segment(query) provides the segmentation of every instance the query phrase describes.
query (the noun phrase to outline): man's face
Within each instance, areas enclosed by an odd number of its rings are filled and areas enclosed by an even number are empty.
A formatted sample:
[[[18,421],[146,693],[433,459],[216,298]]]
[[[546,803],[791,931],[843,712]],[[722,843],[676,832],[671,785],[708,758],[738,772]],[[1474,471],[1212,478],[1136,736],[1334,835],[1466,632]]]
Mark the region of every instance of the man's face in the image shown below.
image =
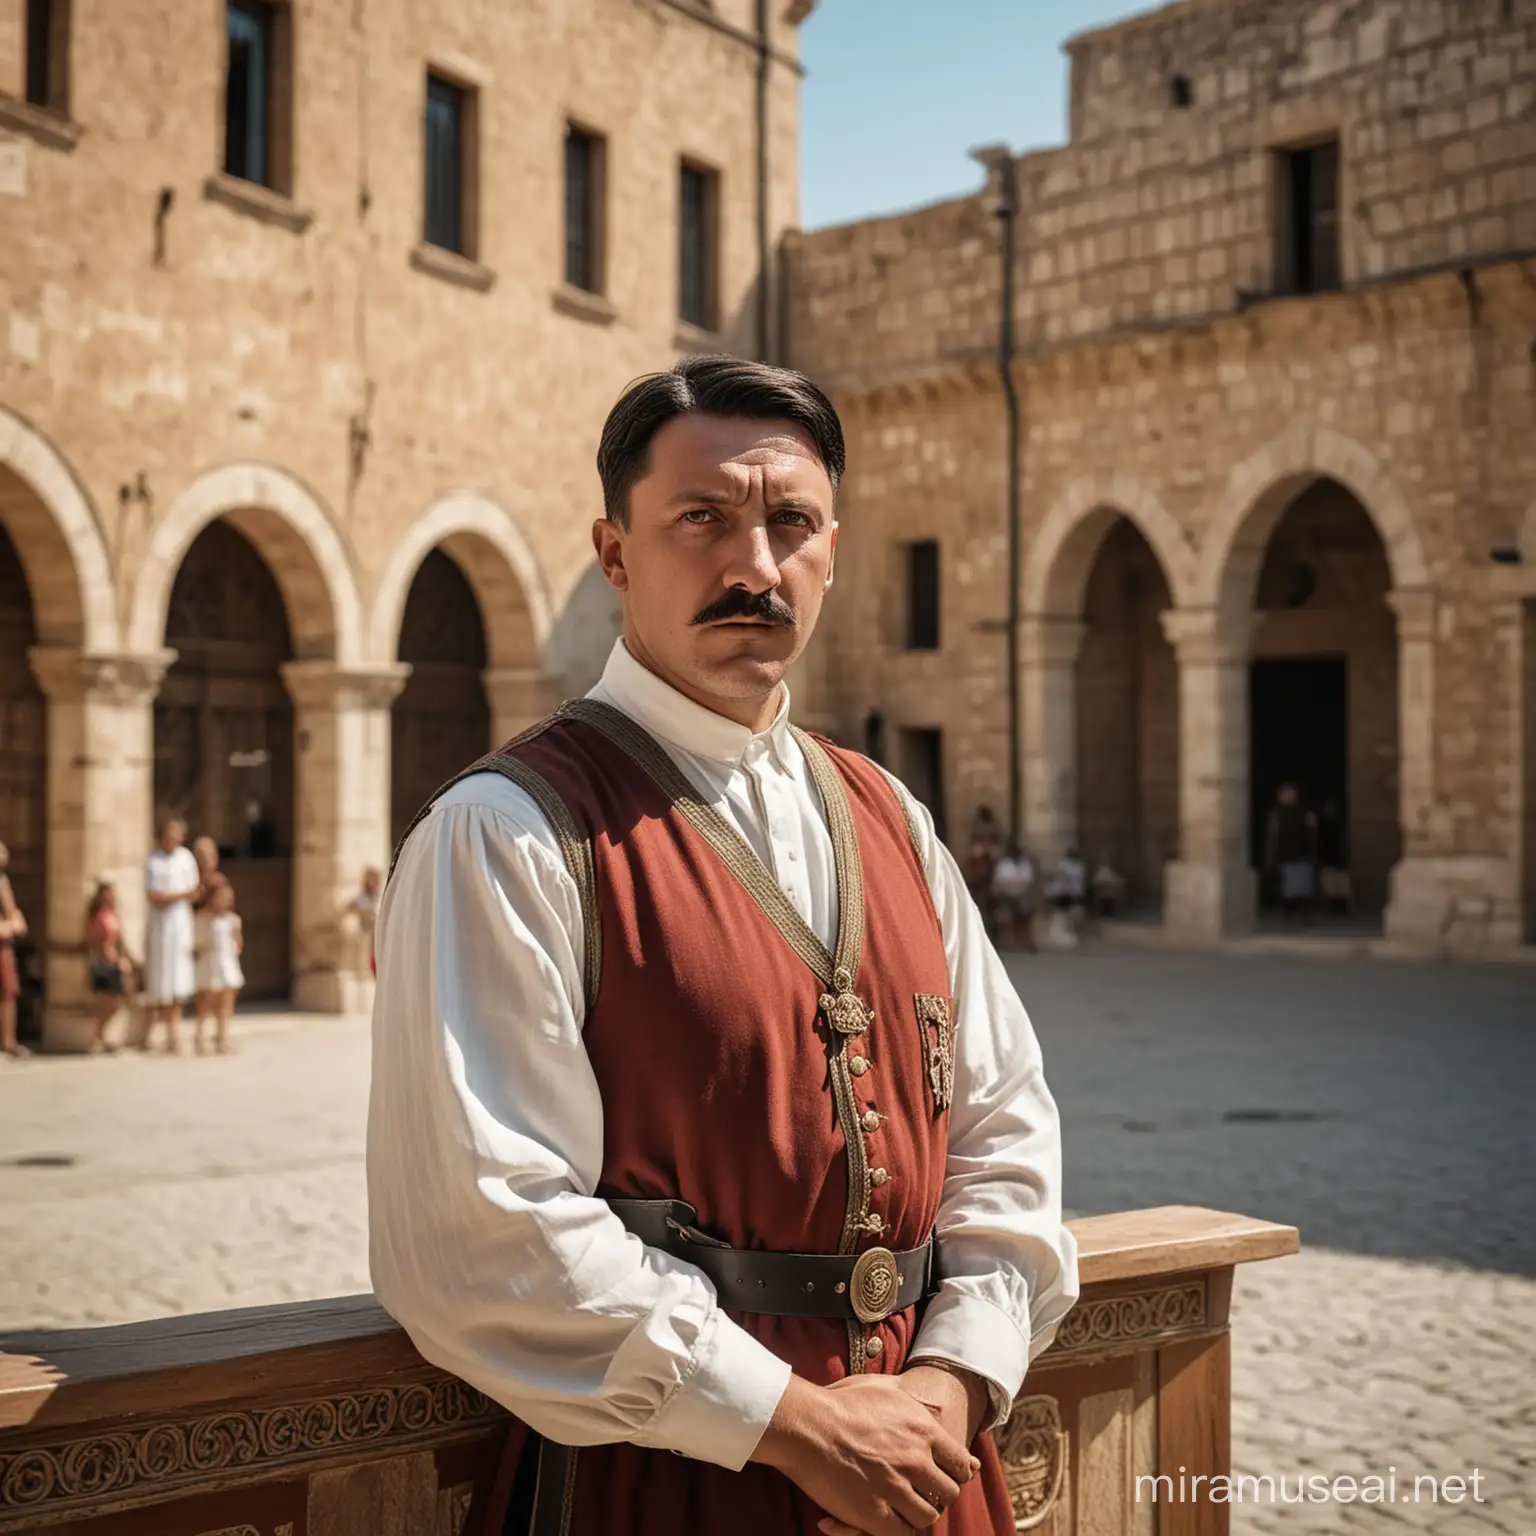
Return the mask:
[[[168,852],[173,851],[181,847],[185,841],[186,829],[184,823],[172,820],[162,830],[162,848]]]
[[[832,577],[836,534],[831,481],[808,434],[788,422],[747,420],[690,414],[668,421],[651,443],[648,471],[630,492],[628,528],[602,518],[594,526],[594,543],[607,580],[624,596],[624,640],[637,659],[696,701],[743,720],[770,695],[809,641]]]

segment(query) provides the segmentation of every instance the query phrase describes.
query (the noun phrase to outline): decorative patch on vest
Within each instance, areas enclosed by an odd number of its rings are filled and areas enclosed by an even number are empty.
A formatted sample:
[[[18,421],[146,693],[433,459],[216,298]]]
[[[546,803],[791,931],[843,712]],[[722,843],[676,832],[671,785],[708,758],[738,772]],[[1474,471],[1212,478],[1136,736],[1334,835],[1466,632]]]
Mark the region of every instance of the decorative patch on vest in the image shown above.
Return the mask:
[[[951,1105],[953,1091],[953,1030],[949,998],[940,995],[917,994],[914,999],[923,1054],[932,1093],[935,1115],[944,1111]]]

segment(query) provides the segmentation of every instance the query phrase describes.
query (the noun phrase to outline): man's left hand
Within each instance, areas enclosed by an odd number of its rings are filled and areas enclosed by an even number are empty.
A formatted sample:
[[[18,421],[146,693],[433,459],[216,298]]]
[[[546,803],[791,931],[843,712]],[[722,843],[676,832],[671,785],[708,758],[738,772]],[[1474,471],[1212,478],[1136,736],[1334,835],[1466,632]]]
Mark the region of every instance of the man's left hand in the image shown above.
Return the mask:
[[[960,1368],[917,1362],[895,1377],[896,1383],[935,1414],[943,1428],[962,1444],[969,1447],[976,1437],[990,1404],[990,1395],[984,1380]],[[829,1517],[819,1522],[819,1529],[827,1536],[864,1536],[855,1528]]]

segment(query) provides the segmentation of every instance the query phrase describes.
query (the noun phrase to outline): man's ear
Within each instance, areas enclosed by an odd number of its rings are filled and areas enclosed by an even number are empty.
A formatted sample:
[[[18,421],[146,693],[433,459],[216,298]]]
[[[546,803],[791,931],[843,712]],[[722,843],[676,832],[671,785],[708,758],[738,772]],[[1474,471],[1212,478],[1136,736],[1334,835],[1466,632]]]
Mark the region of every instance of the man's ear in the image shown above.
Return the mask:
[[[621,593],[628,590],[628,577],[623,558],[623,529],[608,517],[596,519],[592,527],[592,540],[600,567],[610,586]]]
[[[831,526],[828,570],[824,584],[824,591],[830,589],[834,581],[836,550],[839,526],[835,519]]]

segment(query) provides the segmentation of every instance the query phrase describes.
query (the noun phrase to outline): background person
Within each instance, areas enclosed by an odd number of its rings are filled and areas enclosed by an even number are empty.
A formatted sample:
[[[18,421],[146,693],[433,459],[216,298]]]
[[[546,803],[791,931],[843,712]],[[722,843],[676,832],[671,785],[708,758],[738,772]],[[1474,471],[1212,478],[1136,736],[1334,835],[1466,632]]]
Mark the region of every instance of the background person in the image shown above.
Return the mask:
[[[20,980],[16,954],[16,940],[25,936],[28,930],[25,917],[15,900],[13,889],[8,873],[9,851],[5,844],[0,844],[0,1053],[18,1059],[30,1056],[31,1051],[17,1040],[17,1006],[20,990]]]
[[[1266,825],[1265,868],[1276,877],[1278,898],[1283,912],[1290,918],[1304,917],[1313,898],[1317,848],[1316,817],[1303,805],[1296,784],[1288,782],[1280,785]]]
[[[186,824],[174,816],[162,825],[159,846],[147,856],[145,876],[149,914],[145,948],[144,997],[148,1015],[140,1050],[152,1050],[156,1022],[165,1024],[168,1052],[178,1052],[182,1004],[193,997],[196,989],[192,903],[201,884],[197,861],[185,846]]]
[[[229,1026],[238,993],[245,981],[240,961],[243,950],[243,927],[235,906],[235,892],[226,878],[213,891],[196,915],[196,973],[198,1008],[194,1031],[194,1048],[199,1055],[205,1051],[205,1021],[213,1024],[213,1047],[219,1054],[230,1054]]]
[[[87,945],[90,983],[93,1000],[94,1037],[90,1049],[93,1054],[117,1050],[106,1039],[107,1030],[123,1005],[129,987],[131,964],[122,943],[122,931],[117,909],[115,887],[102,881],[87,906]]]
[[[991,897],[996,909],[1000,942],[1007,947],[1036,951],[1033,930],[1033,921],[1036,904],[1036,873],[1033,860],[1016,840],[1010,840],[1001,859],[996,864],[991,885]]]

